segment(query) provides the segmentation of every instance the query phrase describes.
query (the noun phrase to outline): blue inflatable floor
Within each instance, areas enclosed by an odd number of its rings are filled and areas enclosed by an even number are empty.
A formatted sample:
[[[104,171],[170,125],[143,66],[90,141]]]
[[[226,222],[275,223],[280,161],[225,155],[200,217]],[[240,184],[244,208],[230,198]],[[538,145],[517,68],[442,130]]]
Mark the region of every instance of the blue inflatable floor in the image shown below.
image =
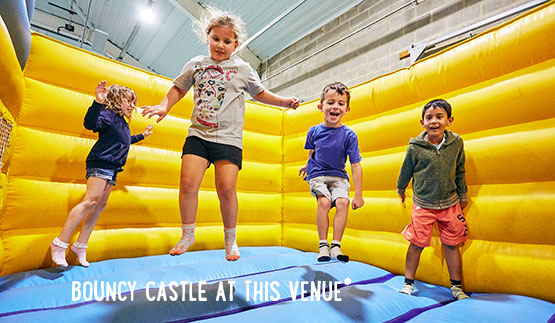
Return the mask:
[[[88,268],[72,266],[64,270],[56,268],[19,273],[0,278],[0,322],[185,322],[204,320],[214,322],[445,322],[555,322],[555,304],[541,300],[523,296],[496,294],[471,294],[471,298],[454,302],[448,288],[417,282],[414,296],[409,296],[396,292],[403,285],[403,278],[373,266],[353,261],[346,263],[337,262],[317,263],[315,254],[282,247],[242,247],[240,260],[236,262],[225,262],[223,250],[190,252],[176,258],[166,255],[129,259],[116,259],[94,263]]]

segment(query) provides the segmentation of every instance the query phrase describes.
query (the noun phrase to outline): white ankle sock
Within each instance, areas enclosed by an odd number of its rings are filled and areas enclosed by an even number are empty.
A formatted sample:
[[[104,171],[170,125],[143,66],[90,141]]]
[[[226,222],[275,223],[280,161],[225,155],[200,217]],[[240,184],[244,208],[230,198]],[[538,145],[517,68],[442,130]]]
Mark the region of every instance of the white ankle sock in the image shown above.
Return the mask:
[[[317,260],[321,262],[328,261],[330,260],[330,250],[329,245],[327,240],[319,240],[319,254]]]
[[[225,241],[226,259],[226,260],[231,261],[235,261],[239,259],[240,258],[240,254],[236,241],[236,228],[224,228]]]
[[[87,267],[91,264],[86,260],[86,250],[88,246],[87,244],[83,244],[75,241],[71,247],[71,251],[76,255],[77,255],[78,259],[79,262],[82,266]]]
[[[57,236],[52,242],[50,248],[51,246],[51,258],[53,262],[57,265],[61,267],[66,267],[69,265],[68,264],[65,257],[66,250],[69,245],[68,243],[61,241]]]
[[[70,244],[62,241],[57,237],[51,242],[55,245],[66,250],[69,245]]]
[[[182,224],[182,236],[178,243],[169,251],[170,255],[180,255],[184,253],[194,242],[195,238],[195,233],[196,223],[190,224]]]
[[[348,262],[350,258],[342,253],[340,248],[341,246],[341,242],[337,240],[333,240],[331,244],[330,253],[332,258],[335,258],[343,262]]]

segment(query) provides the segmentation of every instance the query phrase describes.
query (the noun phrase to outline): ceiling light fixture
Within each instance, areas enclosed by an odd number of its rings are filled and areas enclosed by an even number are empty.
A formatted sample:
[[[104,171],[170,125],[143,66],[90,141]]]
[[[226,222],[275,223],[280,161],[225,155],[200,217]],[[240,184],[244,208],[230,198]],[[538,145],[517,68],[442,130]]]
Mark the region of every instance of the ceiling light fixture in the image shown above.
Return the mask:
[[[142,8],[139,13],[140,20],[148,24],[153,24],[156,20],[156,18],[154,12],[151,7],[144,7],[146,8]]]

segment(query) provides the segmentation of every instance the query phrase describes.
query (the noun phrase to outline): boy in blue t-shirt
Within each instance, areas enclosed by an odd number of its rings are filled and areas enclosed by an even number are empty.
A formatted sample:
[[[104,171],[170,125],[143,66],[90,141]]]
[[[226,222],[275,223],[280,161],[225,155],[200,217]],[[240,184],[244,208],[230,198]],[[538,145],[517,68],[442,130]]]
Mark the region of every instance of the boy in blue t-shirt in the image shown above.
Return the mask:
[[[309,158],[307,164],[300,169],[299,174],[309,183],[311,194],[316,197],[318,202],[317,215],[317,225],[320,242],[318,261],[330,261],[330,256],[344,262],[348,261],[349,257],[341,253],[340,244],[346,225],[349,205],[349,193],[350,187],[348,174],[345,170],[345,165],[348,155],[350,160],[355,193],[352,205],[353,210],[361,207],[364,203],[362,195],[362,168],[360,164],[361,158],[358,146],[358,141],[356,133],[341,123],[342,117],[349,112],[350,93],[347,87],[338,81],[324,86],[318,108],[324,115],[324,122],[309,129],[304,149],[309,149]],[[337,207],[333,225],[333,239],[331,249],[327,239],[329,224],[328,213],[333,206]]]

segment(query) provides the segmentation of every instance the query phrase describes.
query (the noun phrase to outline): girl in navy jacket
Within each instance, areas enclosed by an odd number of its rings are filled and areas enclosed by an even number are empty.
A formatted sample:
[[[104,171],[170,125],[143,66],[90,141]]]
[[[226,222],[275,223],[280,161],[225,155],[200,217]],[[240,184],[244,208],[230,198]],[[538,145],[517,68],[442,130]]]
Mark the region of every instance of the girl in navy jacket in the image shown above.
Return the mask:
[[[99,83],[95,90],[96,97],[92,105],[88,110],[84,120],[85,128],[99,133],[99,138],[91,150],[86,160],[86,169],[87,187],[84,199],[70,211],[59,236],[54,239],[51,244],[51,254],[53,262],[62,267],[68,266],[65,256],[71,235],[79,223],[85,218],[83,225],[78,238],[71,247],[71,251],[77,255],[80,264],[85,267],[89,266],[86,257],[87,243],[99,217],[105,207],[112,188],[116,182],[117,173],[121,171],[126,162],[130,145],[140,141],[151,134],[153,126],[149,125],[142,134],[131,136],[126,118],[130,119],[131,114],[134,110],[137,102],[137,95],[129,88],[119,85],[113,85],[107,88],[105,79]]]

